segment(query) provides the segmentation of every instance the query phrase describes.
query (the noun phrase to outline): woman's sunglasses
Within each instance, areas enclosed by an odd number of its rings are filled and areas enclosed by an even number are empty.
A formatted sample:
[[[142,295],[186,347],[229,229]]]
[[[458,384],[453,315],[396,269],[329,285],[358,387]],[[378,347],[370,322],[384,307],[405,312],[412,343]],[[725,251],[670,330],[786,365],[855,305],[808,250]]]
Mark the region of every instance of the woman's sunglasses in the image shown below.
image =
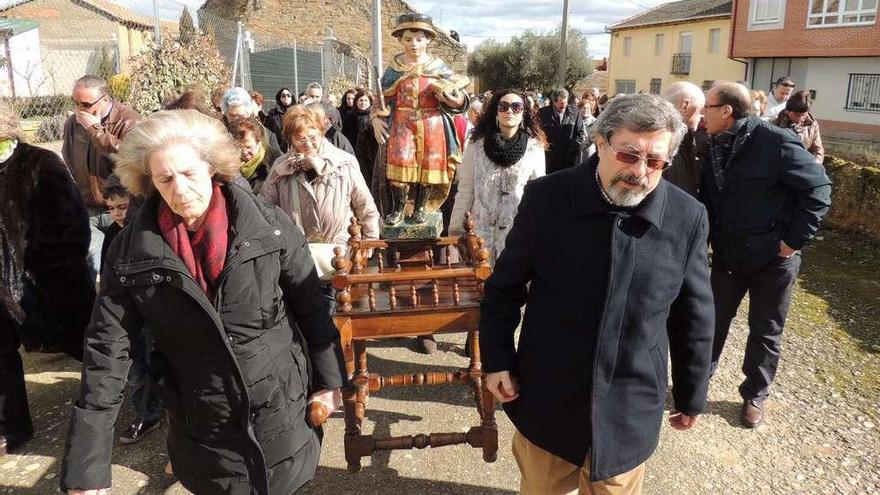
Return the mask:
[[[519,102],[507,103],[509,102],[499,102],[497,106],[497,111],[500,113],[504,113],[508,111],[508,110],[512,110],[514,114],[518,114],[522,112],[524,108],[523,103]]]
[[[648,168],[657,171],[663,171],[671,165],[671,161],[665,159],[653,157],[641,157],[640,155],[624,151],[617,151],[608,140],[608,145],[611,150],[615,152],[615,158],[619,161],[628,165],[634,165],[644,160]]]

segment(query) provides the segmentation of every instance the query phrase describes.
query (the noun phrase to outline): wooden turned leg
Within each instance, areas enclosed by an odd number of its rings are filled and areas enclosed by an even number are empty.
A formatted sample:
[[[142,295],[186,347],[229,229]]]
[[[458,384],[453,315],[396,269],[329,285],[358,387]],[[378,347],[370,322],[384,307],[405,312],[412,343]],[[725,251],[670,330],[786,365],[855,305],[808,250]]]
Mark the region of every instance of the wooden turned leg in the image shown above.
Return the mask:
[[[497,459],[498,441],[497,425],[495,419],[495,399],[491,392],[485,388],[485,382],[482,370],[481,357],[479,343],[479,333],[476,329],[469,333],[471,353],[471,374],[473,385],[475,389],[474,394],[481,420],[481,428],[483,457],[485,462],[493,462]]]
[[[354,473],[359,472],[361,468],[360,457],[356,453],[354,444],[361,435],[361,419],[358,418],[356,412],[356,388],[352,383],[343,389],[343,400],[345,424],[344,449],[349,472]]]

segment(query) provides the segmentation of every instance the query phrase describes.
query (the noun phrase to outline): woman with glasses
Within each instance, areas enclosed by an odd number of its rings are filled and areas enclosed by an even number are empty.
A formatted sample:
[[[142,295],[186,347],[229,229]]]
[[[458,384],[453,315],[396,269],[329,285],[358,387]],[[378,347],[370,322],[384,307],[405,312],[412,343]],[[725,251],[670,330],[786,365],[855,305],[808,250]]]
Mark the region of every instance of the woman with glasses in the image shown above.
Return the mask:
[[[280,207],[304,233],[309,243],[345,246],[349,237],[348,228],[352,216],[356,217],[361,226],[363,238],[376,239],[379,235],[379,214],[355,157],[333,146],[324,136],[324,118],[321,112],[308,106],[296,106],[288,111],[284,119],[284,133],[291,145],[290,151],[279,158],[273,166],[258,196],[266,203]],[[323,249],[324,256],[315,260],[322,262],[318,270],[327,270],[333,249]]]
[[[490,253],[490,263],[494,263],[504,247],[506,236],[513,222],[526,182],[545,175],[545,155],[546,139],[534,113],[527,109],[527,96],[523,93],[509,89],[494,93],[470,137],[471,144],[466,147],[461,167],[456,177],[458,187],[449,226],[450,234],[457,235],[463,232],[465,213],[470,212],[475,224],[475,231],[484,241]]]
[[[269,130],[276,136],[281,152],[286,153],[289,147],[289,144],[283,133],[283,121],[284,115],[288,108],[294,104],[293,92],[289,88],[283,87],[276,93],[275,101],[277,106],[270,110],[266,117],[265,123],[265,127]]]

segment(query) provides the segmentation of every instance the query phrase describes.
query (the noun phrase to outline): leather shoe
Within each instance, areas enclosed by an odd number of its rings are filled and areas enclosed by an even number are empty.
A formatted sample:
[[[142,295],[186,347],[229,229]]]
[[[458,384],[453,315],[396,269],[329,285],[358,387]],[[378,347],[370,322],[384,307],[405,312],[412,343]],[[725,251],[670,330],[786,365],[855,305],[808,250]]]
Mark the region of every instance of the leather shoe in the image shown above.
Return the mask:
[[[119,439],[120,443],[127,445],[136,443],[142,440],[146,435],[160,426],[160,420],[156,420],[154,421],[133,423],[130,427]]]
[[[763,403],[748,400],[743,403],[741,414],[741,424],[746,428],[752,429],[758,427],[764,421]]]
[[[0,457],[4,456],[8,453],[11,453],[29,441],[33,436],[33,432],[14,432],[0,435]]]
[[[421,336],[417,337],[417,341],[419,346],[420,351],[425,354],[432,354],[437,352],[438,348],[437,343],[433,335],[429,335],[425,336]]]

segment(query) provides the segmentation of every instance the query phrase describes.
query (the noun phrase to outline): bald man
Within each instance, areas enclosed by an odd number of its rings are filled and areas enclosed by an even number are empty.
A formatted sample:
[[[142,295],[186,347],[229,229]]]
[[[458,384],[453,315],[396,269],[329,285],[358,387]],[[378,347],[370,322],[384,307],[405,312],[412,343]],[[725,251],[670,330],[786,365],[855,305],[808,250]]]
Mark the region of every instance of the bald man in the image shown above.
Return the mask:
[[[708,149],[709,137],[702,125],[702,110],[705,104],[705,97],[701,88],[691,82],[681,81],[668,86],[664,91],[661,96],[673,105],[682,117],[685,123],[687,130],[679,150],[670,167],[663,171],[663,178],[687,192],[694,197],[698,197],[703,165],[708,156]]]
[[[764,421],[764,406],[780,360],[782,334],[791,298],[791,291],[801,263],[800,250],[813,237],[830,205],[831,183],[822,166],[816,162],[795,134],[751,115],[751,99],[748,89],[736,82],[717,82],[708,94],[703,112],[707,131],[710,136],[710,158],[704,167],[702,195],[706,198],[711,220],[710,241],[713,249],[711,281],[715,305],[715,335],[713,344],[712,371],[716,369],[731,323],[745,294],[750,294],[748,321],[749,331],[742,368],[745,378],[738,389],[742,398],[741,423],[745,428],[755,428]]]

